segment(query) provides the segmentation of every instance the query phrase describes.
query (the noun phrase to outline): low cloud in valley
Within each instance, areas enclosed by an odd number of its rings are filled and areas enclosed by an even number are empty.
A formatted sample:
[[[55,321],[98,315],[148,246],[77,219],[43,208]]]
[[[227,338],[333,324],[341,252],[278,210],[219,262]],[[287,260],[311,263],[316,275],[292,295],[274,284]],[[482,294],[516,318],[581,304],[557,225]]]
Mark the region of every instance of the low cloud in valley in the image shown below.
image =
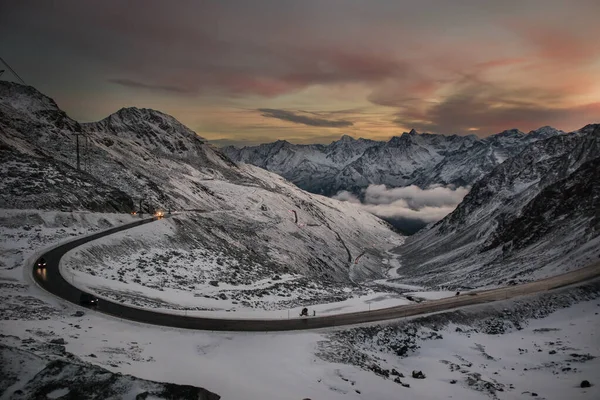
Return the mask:
[[[333,198],[358,204],[365,210],[391,222],[403,231],[408,225],[410,233],[429,223],[439,221],[455,209],[469,191],[467,187],[435,186],[426,189],[422,189],[415,185],[399,188],[388,188],[384,185],[370,185],[359,197],[347,191],[341,191]]]

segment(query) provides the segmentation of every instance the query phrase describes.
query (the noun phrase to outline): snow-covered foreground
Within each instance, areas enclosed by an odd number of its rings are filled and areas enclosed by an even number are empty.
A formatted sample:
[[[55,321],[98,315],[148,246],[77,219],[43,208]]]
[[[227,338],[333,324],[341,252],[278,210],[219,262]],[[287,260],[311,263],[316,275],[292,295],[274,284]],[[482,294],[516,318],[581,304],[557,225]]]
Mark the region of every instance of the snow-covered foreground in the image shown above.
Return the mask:
[[[0,366],[6,369],[28,367],[20,380],[6,387],[0,378],[1,399],[8,398],[51,360],[63,360],[80,365],[96,365],[110,370],[150,380],[198,386],[218,394],[225,399],[388,399],[400,397],[414,399],[480,399],[484,398],[519,399],[532,397],[548,399],[590,399],[600,381],[600,342],[597,336],[600,331],[600,284],[589,284],[587,289],[564,289],[556,294],[546,294],[534,299],[509,301],[493,306],[478,306],[455,312],[372,326],[303,332],[277,333],[214,333],[165,328],[128,322],[65,303],[52,297],[33,284],[19,263],[43,247],[69,237],[65,234],[51,240],[54,229],[83,230],[93,217],[69,219],[62,228],[56,228],[56,219],[46,221],[47,228],[11,231],[2,226],[2,247],[4,255],[15,238],[20,238],[20,251],[8,268],[0,269],[0,344],[8,347],[11,361]],[[419,292],[420,288],[385,281],[400,290]],[[335,305],[322,305],[319,313],[336,312]],[[584,378],[592,383],[592,389],[583,389],[578,386]],[[416,379],[411,377],[412,370],[421,370],[426,378]],[[48,232],[48,240],[32,241],[44,232]],[[119,217],[105,216],[107,221],[119,222]],[[293,279],[291,274],[281,276],[282,281]],[[39,361],[23,354],[40,356]],[[131,390],[144,390],[133,385]]]
[[[43,305],[52,309],[51,319],[32,318],[26,314],[16,315],[12,313],[0,329],[3,344],[14,347],[27,346],[28,351],[56,358],[48,344],[49,340],[64,338],[67,352],[82,360],[116,371],[146,379],[201,386],[228,399],[374,399],[396,398],[401,394],[413,399],[434,399],[441,398],[482,399],[488,395],[502,399],[519,399],[534,393],[545,399],[589,399],[593,389],[581,389],[577,386],[584,378],[596,384],[599,380],[600,361],[596,358],[600,353],[600,344],[596,336],[600,329],[598,300],[584,302],[532,322],[521,330],[498,335],[476,332],[468,326],[459,325],[463,332],[456,332],[456,324],[435,331],[429,328],[418,328],[415,343],[421,348],[409,350],[403,358],[383,349],[378,351],[371,348],[368,353],[382,369],[393,368],[407,377],[399,379],[411,388],[406,388],[371,371],[371,361],[362,366],[333,361],[323,354],[323,348],[336,343],[327,331],[283,333],[221,333],[199,332],[157,327],[126,322],[88,311],[81,317],[70,316],[78,308],[49,299],[36,288],[19,285],[18,289],[3,290],[3,296],[17,294],[29,299],[40,299],[33,307]],[[422,370],[427,379],[422,380],[410,378],[411,370]],[[374,328],[375,338],[381,329]],[[490,394],[489,384],[496,388]]]
[[[107,229],[111,227],[134,221],[135,217],[128,214],[109,214],[82,212],[60,212],[28,210],[12,210],[0,209],[0,269],[2,273],[2,278],[20,279],[22,273],[21,266],[29,256],[49,246],[80,236]]]

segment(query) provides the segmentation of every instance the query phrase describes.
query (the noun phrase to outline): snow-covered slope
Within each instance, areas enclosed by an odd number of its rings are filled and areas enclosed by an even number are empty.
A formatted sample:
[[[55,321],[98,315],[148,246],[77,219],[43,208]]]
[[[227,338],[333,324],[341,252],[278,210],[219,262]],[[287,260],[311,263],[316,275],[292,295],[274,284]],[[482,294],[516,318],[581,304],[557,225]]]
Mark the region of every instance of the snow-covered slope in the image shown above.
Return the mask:
[[[38,92],[34,88],[0,81],[0,172],[3,178],[0,183],[0,208],[77,210],[84,209],[104,212],[109,211],[131,211],[134,201],[124,192],[112,186],[110,181],[103,182],[85,172],[76,170],[75,134],[82,133],[80,124],[72,120],[58,107],[54,101]]]
[[[391,138],[387,143],[363,139],[354,140],[347,135],[329,145],[295,145],[282,141],[239,149],[230,146],[222,150],[235,161],[256,165],[281,175],[304,189],[320,194],[331,195],[341,190],[347,190],[356,193],[370,184],[383,184],[394,187],[415,184],[424,188],[434,184],[471,185],[506,159],[517,154],[532,142],[563,133],[551,127],[544,127],[526,134],[515,129],[505,131],[484,139],[473,136],[450,136],[412,132]]]
[[[88,204],[101,201],[109,206],[122,201],[127,209],[142,199],[147,206],[182,212],[169,221],[173,234],[161,232],[155,239],[165,251],[177,250],[202,249],[211,254],[217,254],[251,268],[257,265],[267,274],[286,271],[306,275],[307,279],[318,278],[344,282],[383,276],[386,268],[381,262],[389,248],[400,239],[384,222],[350,204],[307,193],[275,174],[250,165],[238,166],[223,154],[171,117],[156,111],[134,108],[121,110],[98,123],[80,124],[68,118],[52,100],[31,88],[0,81],[1,124],[5,133],[0,140],[0,144],[15,156],[2,163],[3,170],[20,170],[20,177],[2,183],[6,191],[0,198],[6,208],[33,208],[62,209],[66,204],[73,209],[95,209]],[[87,172],[74,170],[75,156],[72,137],[74,133],[82,133],[82,161]],[[45,201],[22,203],[23,199],[35,198],[35,191],[27,179],[41,173],[46,186],[39,186],[40,196]],[[143,243],[118,250],[121,256],[135,252]],[[44,197],[42,193],[50,184],[55,186],[52,196]],[[357,265],[355,260],[362,252],[366,254]],[[81,188],[95,188],[90,194]],[[97,253],[96,260],[101,261],[103,256]]]
[[[238,162],[255,165],[283,176],[303,189],[320,194],[329,194],[328,188],[331,184],[332,177],[336,176],[345,166],[357,160],[368,149],[379,144],[375,141],[363,139],[356,140],[348,136],[344,136],[339,140],[328,146],[318,144],[312,145],[296,145],[280,140],[267,144],[239,149],[228,147],[222,149],[229,157]]]
[[[403,261],[401,272],[416,282],[440,283],[449,281],[458,285],[499,284],[565,271],[588,263],[600,255],[600,219],[598,213],[600,209],[600,124],[587,126],[568,135],[553,136],[545,140],[535,142],[518,155],[507,160],[475,184],[472,189],[455,211],[430,228],[417,234],[398,249]]]
[[[367,326],[329,330],[280,333],[248,332],[209,332],[136,324],[59,301],[31,282],[24,270],[43,249],[69,237],[126,222],[134,217],[122,214],[70,213],[29,211],[11,211],[9,216],[0,218],[0,262],[7,261],[0,271],[0,399],[42,398],[55,397],[87,398],[94,385],[100,385],[102,398],[131,398],[174,399],[180,387],[191,397],[202,399],[193,388],[131,379],[129,374],[145,380],[203,387],[225,399],[262,400],[266,399],[289,400],[307,399],[350,400],[408,398],[418,400],[449,397],[467,400],[491,398],[530,398],[532,391],[547,399],[591,399],[596,388],[600,346],[596,336],[600,328],[599,283],[593,282],[578,288],[568,287],[530,298],[521,298],[491,305],[480,305],[454,311]],[[50,376],[45,372],[35,377],[53,359],[79,365],[81,369],[51,368],[60,374]],[[421,370],[427,379],[411,378],[412,370]],[[585,379],[592,383],[592,388],[580,389],[580,382]],[[160,387],[171,388],[165,394]]]

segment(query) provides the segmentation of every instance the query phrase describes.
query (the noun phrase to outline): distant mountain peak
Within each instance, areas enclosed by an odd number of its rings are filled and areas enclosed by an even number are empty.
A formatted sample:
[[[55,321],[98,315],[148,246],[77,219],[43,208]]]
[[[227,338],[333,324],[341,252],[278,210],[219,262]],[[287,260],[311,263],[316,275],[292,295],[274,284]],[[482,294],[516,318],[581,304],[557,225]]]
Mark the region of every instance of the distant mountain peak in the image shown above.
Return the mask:
[[[384,141],[351,138],[348,134],[328,145],[296,145],[281,141],[242,149],[228,148],[223,151],[234,160],[255,165],[280,174],[300,187],[319,194],[332,195],[341,190],[352,190],[357,192],[371,184],[383,184],[393,187],[416,185],[423,187],[435,184],[471,185],[506,159],[517,154],[530,144],[563,133],[548,127],[534,135],[528,135],[516,129],[510,129],[484,139],[471,135],[467,136],[420,133],[414,129]]]
[[[516,128],[512,128],[512,129],[505,130],[501,132],[494,135],[492,136],[501,137],[520,137],[525,135],[525,133]]]
[[[557,134],[564,134],[564,132],[550,126],[543,126],[539,128],[531,131],[527,134],[527,135],[531,137],[535,137],[540,139],[547,138],[553,136]]]

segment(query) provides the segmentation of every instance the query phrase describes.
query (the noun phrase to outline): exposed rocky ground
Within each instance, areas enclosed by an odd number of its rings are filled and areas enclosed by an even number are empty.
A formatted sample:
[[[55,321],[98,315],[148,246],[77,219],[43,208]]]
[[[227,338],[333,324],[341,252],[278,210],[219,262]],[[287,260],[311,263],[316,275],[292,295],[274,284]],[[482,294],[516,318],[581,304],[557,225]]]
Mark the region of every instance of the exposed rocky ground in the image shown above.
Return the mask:
[[[0,344],[0,396],[11,400],[28,399],[43,399],[128,398],[137,399],[217,400],[221,397],[204,389],[192,386],[148,381],[131,376],[112,372],[79,359],[72,354],[65,351],[63,339],[52,339],[48,342],[39,342],[31,339],[23,343],[21,348],[7,346]],[[45,352],[45,357],[37,355]]]
[[[45,157],[34,158],[15,149],[0,144],[0,174],[3,178],[0,182],[0,209],[29,209],[70,211],[75,210],[90,210],[98,212],[130,212],[135,208],[132,198],[122,191],[98,181],[85,172],[79,171],[68,164]]]

